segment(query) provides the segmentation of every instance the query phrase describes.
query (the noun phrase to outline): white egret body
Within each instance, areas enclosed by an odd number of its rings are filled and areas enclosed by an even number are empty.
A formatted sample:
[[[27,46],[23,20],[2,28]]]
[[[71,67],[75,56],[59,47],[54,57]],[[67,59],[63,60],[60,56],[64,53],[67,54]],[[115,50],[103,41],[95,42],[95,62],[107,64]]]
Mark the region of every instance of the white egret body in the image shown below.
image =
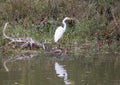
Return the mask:
[[[58,41],[63,35],[66,30],[66,25],[65,21],[71,19],[67,17],[63,19],[62,24],[63,22],[63,27],[61,26],[58,27],[55,32],[54,37],[54,42],[58,42]]]
[[[67,70],[63,67],[65,66],[61,65],[57,62],[55,62],[55,69],[56,73],[59,78],[63,78],[64,80],[65,85],[71,85],[71,81],[68,79],[68,75]]]

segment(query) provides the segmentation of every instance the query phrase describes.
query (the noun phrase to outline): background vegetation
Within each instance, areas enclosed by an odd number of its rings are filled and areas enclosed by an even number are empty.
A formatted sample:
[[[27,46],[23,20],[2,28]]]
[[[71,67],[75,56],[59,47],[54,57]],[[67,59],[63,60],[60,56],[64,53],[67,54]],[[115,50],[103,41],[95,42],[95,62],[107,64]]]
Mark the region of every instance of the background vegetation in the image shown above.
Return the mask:
[[[0,0],[0,38],[0,46],[6,45],[6,41],[2,39],[2,29],[4,25],[6,22],[10,22],[10,25],[7,30],[7,34],[10,36],[15,37],[26,37],[28,36],[33,38],[39,41],[40,42],[42,42],[46,40],[52,42],[53,42],[53,38],[54,32],[57,26],[61,24],[62,19],[67,16],[70,17],[75,18],[73,21],[69,22],[69,26],[64,36],[66,36],[61,41],[62,44],[78,43],[79,44],[82,42],[86,42],[95,40],[95,42],[97,42],[99,47],[101,47],[101,45],[107,44],[108,46],[115,45],[119,46],[120,36],[120,1],[118,0]]]

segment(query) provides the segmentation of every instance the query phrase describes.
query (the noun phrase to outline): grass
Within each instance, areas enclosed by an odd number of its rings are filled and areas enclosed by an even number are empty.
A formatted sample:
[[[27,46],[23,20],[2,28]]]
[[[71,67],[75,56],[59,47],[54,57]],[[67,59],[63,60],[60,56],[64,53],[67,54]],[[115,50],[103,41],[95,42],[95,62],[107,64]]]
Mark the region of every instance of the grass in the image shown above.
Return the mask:
[[[18,38],[19,37],[31,37],[41,43],[45,41],[49,41],[51,45],[55,46],[54,45],[54,40],[53,38],[55,30],[58,26],[62,24],[61,22],[64,17],[68,16],[76,19],[70,22],[69,23],[67,29],[63,36],[63,37],[60,41],[61,45],[66,48],[69,49],[74,50],[75,53],[79,52],[84,45],[89,44],[91,48],[85,49],[90,53],[92,52],[90,51],[96,52],[96,50],[101,51],[114,51],[119,52],[120,50],[119,42],[120,38],[119,26],[120,16],[118,8],[119,10],[119,0],[115,0],[115,1],[111,0],[107,1],[103,0],[98,1],[94,0],[85,1],[81,0],[74,0],[76,1],[70,0],[65,0],[67,1],[61,0],[18,0],[20,1],[12,0],[8,0],[4,1],[1,1],[0,6],[0,26],[1,24],[0,31],[0,47],[9,50],[10,48],[5,46],[8,44],[8,41],[2,38],[2,30],[3,26],[6,22],[10,22],[10,24],[6,31],[6,34],[12,37]],[[73,46],[73,48],[67,48],[67,45],[68,46]]]

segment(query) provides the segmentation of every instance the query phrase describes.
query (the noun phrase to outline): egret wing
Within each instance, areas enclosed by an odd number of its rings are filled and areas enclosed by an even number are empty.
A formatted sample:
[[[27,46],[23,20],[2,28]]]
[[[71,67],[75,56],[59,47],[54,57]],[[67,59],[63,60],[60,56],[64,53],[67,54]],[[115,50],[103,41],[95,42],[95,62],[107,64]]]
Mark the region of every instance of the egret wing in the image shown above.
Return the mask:
[[[56,42],[63,36],[64,30],[62,26],[59,26],[56,30],[54,36],[54,41]]]

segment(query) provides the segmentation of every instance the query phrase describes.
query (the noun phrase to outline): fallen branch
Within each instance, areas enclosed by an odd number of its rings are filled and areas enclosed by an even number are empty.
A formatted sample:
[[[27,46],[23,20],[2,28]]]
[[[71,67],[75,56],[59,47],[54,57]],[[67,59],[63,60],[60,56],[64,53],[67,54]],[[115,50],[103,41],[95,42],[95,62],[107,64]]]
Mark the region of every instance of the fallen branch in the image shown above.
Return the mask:
[[[9,72],[9,70],[6,64],[13,58],[11,58],[9,59],[5,61],[4,61],[3,65],[6,71]]]
[[[39,54],[35,53],[25,52],[27,53],[22,53],[13,57],[13,56],[3,62],[3,67],[5,68],[6,72],[9,72],[9,67],[8,69],[7,63],[12,62],[14,62],[18,60],[28,60],[38,55]]]
[[[23,38],[14,38],[10,37],[5,34],[5,31],[7,27],[8,23],[5,23],[5,25],[3,29],[3,36],[4,38],[9,40],[10,41],[9,44],[16,43],[22,43],[22,45],[20,47],[21,49],[26,47],[30,46],[31,50],[33,46],[40,47],[42,47],[44,50],[45,48],[44,44],[41,44],[29,37]]]

